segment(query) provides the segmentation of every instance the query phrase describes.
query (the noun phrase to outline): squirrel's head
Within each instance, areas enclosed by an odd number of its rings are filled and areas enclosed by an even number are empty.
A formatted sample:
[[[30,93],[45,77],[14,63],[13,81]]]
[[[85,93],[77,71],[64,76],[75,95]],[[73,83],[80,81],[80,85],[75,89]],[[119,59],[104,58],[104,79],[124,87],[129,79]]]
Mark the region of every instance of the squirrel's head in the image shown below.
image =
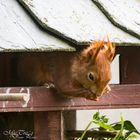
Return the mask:
[[[108,83],[111,79],[111,68],[110,66],[112,61],[114,57],[115,51],[115,47],[110,41],[108,37],[108,41],[105,43],[104,41],[100,41],[100,40],[91,44],[88,48],[84,49],[80,54],[78,59],[74,61],[72,68],[72,71],[73,77],[79,84],[81,86],[89,91],[90,92],[86,94],[82,96],[88,99],[95,100],[96,100],[102,95],[110,90]]]

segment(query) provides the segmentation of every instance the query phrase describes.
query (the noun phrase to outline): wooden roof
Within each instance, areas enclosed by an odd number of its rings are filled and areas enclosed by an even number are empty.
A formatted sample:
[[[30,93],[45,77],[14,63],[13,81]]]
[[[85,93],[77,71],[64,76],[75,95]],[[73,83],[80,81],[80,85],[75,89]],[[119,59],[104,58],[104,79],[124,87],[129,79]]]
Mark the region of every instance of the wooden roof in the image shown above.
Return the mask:
[[[49,0],[43,1],[45,0],[19,0],[35,19],[43,28],[52,32],[62,37],[79,45],[89,44],[93,40],[102,39],[108,34],[113,42],[117,43],[120,45],[140,45],[140,2],[135,0],[134,1],[118,0],[114,2],[113,0],[105,1],[107,0],[75,0]],[[121,26],[115,26],[111,19],[116,20],[117,25]],[[103,12],[106,10],[108,12]],[[104,6],[104,10],[102,10]]]
[[[140,39],[140,1],[136,0],[130,1],[132,0],[125,1],[127,0],[115,0],[117,1],[111,0],[93,0],[94,2],[98,7],[107,17],[112,23],[113,24],[119,28],[132,35]]]
[[[0,51],[2,52],[13,51],[11,52],[20,51],[70,51],[75,51],[75,47],[78,45],[82,45],[89,44],[92,40],[103,39],[108,33],[112,41],[122,46],[140,46],[140,1],[135,0],[131,1],[119,0],[115,1],[111,0],[106,1],[106,0],[49,0],[2,0],[0,4],[0,21]],[[76,45],[69,44],[71,42]],[[29,10],[27,13],[25,9]],[[32,19],[30,15],[32,15]]]
[[[13,0],[2,0],[0,3],[0,28],[0,51],[3,52],[9,52],[25,51],[50,51],[54,50],[69,51],[75,51],[75,48],[74,48],[67,43],[55,36],[50,34],[49,33],[44,31],[38,26],[18,2],[19,1]]]

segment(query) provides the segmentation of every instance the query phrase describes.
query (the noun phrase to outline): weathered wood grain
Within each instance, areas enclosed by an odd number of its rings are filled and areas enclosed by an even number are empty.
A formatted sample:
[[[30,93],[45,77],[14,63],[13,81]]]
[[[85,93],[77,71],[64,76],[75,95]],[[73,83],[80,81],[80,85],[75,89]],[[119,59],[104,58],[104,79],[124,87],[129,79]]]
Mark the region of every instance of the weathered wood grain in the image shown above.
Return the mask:
[[[30,94],[30,99],[28,102],[24,102],[18,101],[17,102],[11,101],[11,102],[6,101],[0,102],[0,112],[15,111],[46,111],[69,110],[88,109],[94,109],[113,108],[129,108],[140,107],[140,85],[138,84],[136,85],[112,85],[112,90],[110,94],[105,94],[107,95],[102,96],[98,102],[96,101],[87,100],[83,98],[75,98],[71,99],[63,97],[59,95],[44,87],[15,87],[8,89],[10,88],[0,88],[0,93],[9,93],[9,94],[13,92],[22,92]]]
[[[17,0],[23,4],[24,6],[34,18],[42,27],[48,31],[48,30],[64,38],[77,44],[83,45],[88,44],[92,41],[90,40],[95,40],[104,38],[108,33],[112,41],[121,45],[138,45],[140,44],[140,40],[123,31],[112,24],[100,10],[93,2],[92,0],[66,0],[58,0],[60,1],[54,0],[46,0],[48,1],[40,0]]]
[[[34,117],[35,123],[34,122],[35,127],[35,139],[38,140],[64,140],[64,135],[63,120],[63,116],[61,111],[51,111],[49,112],[36,112],[34,115],[35,119]]]
[[[98,7],[107,17],[114,25],[128,33],[140,39],[140,1],[134,0],[133,1],[119,0],[113,1],[115,0],[93,0],[93,1]]]
[[[40,51],[75,51],[75,48],[63,41],[64,40],[59,39],[53,35],[49,34],[50,33],[45,32],[40,28],[35,23],[30,17],[16,0],[3,0],[1,1],[0,2],[0,28],[0,52],[23,52],[28,51],[28,52],[32,51],[36,52],[35,51],[39,52]]]

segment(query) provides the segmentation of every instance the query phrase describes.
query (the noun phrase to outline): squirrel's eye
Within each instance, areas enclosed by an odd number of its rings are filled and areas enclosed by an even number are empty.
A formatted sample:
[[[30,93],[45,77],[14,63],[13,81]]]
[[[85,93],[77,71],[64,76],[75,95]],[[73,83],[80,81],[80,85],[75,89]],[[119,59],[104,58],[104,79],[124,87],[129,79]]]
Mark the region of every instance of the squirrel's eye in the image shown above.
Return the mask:
[[[94,75],[92,75],[94,74],[90,72],[88,75],[88,79],[92,81],[96,80],[95,79]]]
[[[106,44],[104,44],[102,48],[102,50],[107,50],[108,48]]]

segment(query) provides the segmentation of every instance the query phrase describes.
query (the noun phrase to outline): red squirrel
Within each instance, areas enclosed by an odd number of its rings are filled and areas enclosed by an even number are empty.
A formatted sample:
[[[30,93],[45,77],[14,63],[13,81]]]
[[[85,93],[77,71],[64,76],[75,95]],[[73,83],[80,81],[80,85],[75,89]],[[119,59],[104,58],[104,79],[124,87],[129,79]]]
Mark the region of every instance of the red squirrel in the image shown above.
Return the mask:
[[[18,64],[17,73],[18,71],[18,77],[21,84],[31,86],[35,85],[36,86],[49,85],[51,89],[52,88],[56,90],[59,94],[69,97],[83,97],[87,99],[94,100],[98,100],[100,96],[101,96],[105,93],[109,92],[111,90],[108,84],[111,78],[111,70],[110,66],[115,54],[115,45],[112,44],[108,37],[108,41],[106,43],[103,41],[97,41],[90,44],[90,46],[81,51],[78,55],[74,53],[58,52],[46,53],[46,55],[39,55],[23,54],[20,58]],[[65,67],[65,64],[67,64],[67,67]],[[64,56],[66,57],[61,57]]]

